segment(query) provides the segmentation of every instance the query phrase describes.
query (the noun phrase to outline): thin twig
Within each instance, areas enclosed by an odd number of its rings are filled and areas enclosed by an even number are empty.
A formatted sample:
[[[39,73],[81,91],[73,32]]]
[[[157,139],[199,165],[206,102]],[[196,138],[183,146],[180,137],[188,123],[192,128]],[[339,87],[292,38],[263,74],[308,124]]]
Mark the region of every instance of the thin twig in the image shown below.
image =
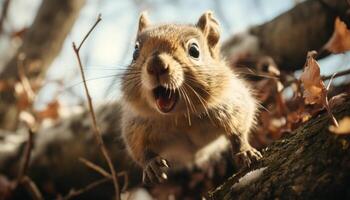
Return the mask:
[[[74,42],[73,43],[73,49],[76,55],[78,61],[79,67],[83,81],[85,91],[87,99],[91,117],[93,128],[93,132],[97,143],[110,169],[112,176],[114,186],[115,190],[116,200],[120,200],[120,195],[119,186],[114,166],[112,162],[106,147],[105,147],[99,128],[98,130],[97,122],[92,102],[90,94],[88,89],[84,72],[83,67],[79,53],[80,49],[90,34],[101,20],[101,15],[99,15],[95,23],[88,32],[85,36],[80,44],[77,48]]]
[[[18,70],[18,75],[20,80],[20,84],[21,84],[24,90],[25,91],[29,101],[32,103],[34,101],[35,95],[35,94],[30,83],[30,82],[25,74],[24,59],[25,61],[26,56],[24,53],[20,53],[18,56],[17,60]]]
[[[27,117],[21,119],[27,124],[28,128],[28,138],[26,146],[24,151],[22,164],[21,164],[18,172],[17,181],[16,179],[14,190],[20,186],[21,184],[26,189],[34,200],[43,200],[43,197],[40,191],[36,185],[35,182],[30,179],[30,177],[26,176],[29,166],[32,151],[33,145],[33,138],[34,134],[33,130],[36,128],[35,125],[35,118],[31,119]],[[25,75],[24,68],[24,63],[25,55],[23,54],[19,54],[18,59],[18,64],[19,72],[18,70],[20,82],[22,84],[24,92],[25,92],[30,102],[34,100],[35,95],[30,84],[28,79]]]
[[[21,181],[24,186],[25,187],[27,191],[29,191],[30,194],[33,200],[44,200],[44,199],[37,186],[28,176],[24,176]]]
[[[92,162],[84,158],[79,158],[79,161],[86,165],[89,168],[95,171],[105,177],[108,178],[112,179],[112,177],[109,173],[99,166]],[[123,188],[122,187],[121,191],[125,191],[127,188],[129,180],[128,178],[128,174],[124,171],[117,173],[117,177],[119,177],[123,176],[124,177],[124,181]]]
[[[69,194],[59,200],[67,200],[80,195],[91,190],[104,183],[110,181],[108,180],[113,180],[111,175],[106,171],[102,168],[94,163],[84,158],[79,158],[80,163],[81,162],[89,168],[101,174],[104,178],[98,180],[91,183],[85,187],[78,190],[76,190],[72,189],[69,193]],[[124,185],[122,189],[122,191],[125,191],[127,187],[128,183],[128,177],[126,172],[121,172],[116,175],[118,176],[123,176],[124,178]]]
[[[332,112],[330,107],[329,106],[329,102],[327,96],[326,98],[325,102],[326,101],[324,106],[325,106],[327,112],[333,123],[336,127],[339,127],[339,125],[335,117]]]
[[[335,78],[338,73],[336,72],[332,74],[330,80],[327,85],[326,87],[327,93],[329,91],[331,84],[332,83],[334,78]]]
[[[79,161],[86,165],[89,168],[97,172],[103,176],[107,178],[112,178],[112,176],[106,171],[101,167],[84,158],[79,158]]]
[[[123,172],[119,172],[118,175],[119,176],[123,176],[124,178],[124,183],[122,188],[121,191],[126,191],[128,187],[129,183],[129,179],[128,175],[126,171],[121,171]]]
[[[325,81],[326,80],[332,79],[348,75],[350,75],[350,69],[346,69],[346,70],[334,73],[334,74],[329,75],[325,76],[321,76],[321,80]],[[288,87],[286,86],[289,86],[297,80],[296,78],[293,78],[293,80],[290,80],[284,83],[284,87],[285,85],[284,89]]]
[[[30,128],[28,131],[28,139],[26,147],[24,153],[24,159],[18,174],[17,181],[18,184],[21,183],[22,180],[28,169],[31,155],[33,144],[33,136],[34,134]]]
[[[25,175],[28,169],[33,145],[33,136],[34,134],[32,130],[30,128],[28,131],[28,139],[26,147],[24,153],[24,158],[23,163],[20,168],[15,186],[14,188],[17,188],[20,184],[21,186],[22,184],[32,197],[32,199],[37,200],[43,200],[42,193],[41,195],[40,191],[36,185],[29,177]]]
[[[329,105],[328,95],[327,95],[332,82],[333,82],[334,79],[337,74],[338,73],[333,73],[331,77],[329,82],[326,88],[326,95],[324,105],[327,111],[327,112],[333,123],[336,127],[339,127],[339,125],[334,115],[333,114]]]
[[[93,189],[111,180],[110,178],[105,177],[103,178],[98,180],[91,183],[85,187],[78,190],[76,190],[72,189],[69,193],[69,194],[62,198],[64,200],[68,200],[72,198],[76,197]]]
[[[90,29],[81,42],[78,48],[77,49],[78,53],[79,52],[81,48],[85,41],[94,29],[102,19],[101,16],[101,14],[99,14],[97,19],[95,23]]]

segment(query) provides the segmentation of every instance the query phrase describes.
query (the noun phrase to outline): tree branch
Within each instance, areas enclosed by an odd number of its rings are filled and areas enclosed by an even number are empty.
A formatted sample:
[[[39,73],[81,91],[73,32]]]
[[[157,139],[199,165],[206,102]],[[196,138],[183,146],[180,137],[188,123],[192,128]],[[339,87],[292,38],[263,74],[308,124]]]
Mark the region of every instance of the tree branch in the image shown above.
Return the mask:
[[[330,132],[329,127],[331,122],[326,111],[321,114],[313,118],[300,127],[291,134],[280,140],[276,141],[267,148],[262,151],[264,156],[257,164],[241,170],[230,178],[223,184],[210,194],[211,200],[222,199],[295,199],[347,199],[349,192],[348,186],[350,174],[350,160],[349,153],[350,135],[340,135]],[[344,103],[333,110],[333,114],[339,119],[350,116],[350,98],[347,98]]]
[[[297,5],[290,10],[278,16],[272,20],[261,25],[251,27],[247,32],[234,35],[222,44],[222,54],[228,58],[231,63],[235,66],[240,65],[252,67],[257,65],[261,57],[268,56],[273,58],[279,68],[286,71],[294,71],[303,67],[307,52],[311,50],[321,50],[322,48],[331,37],[334,30],[334,22],[337,15],[342,16],[347,16],[348,9],[350,9],[349,4],[344,0],[307,0]],[[326,57],[329,53],[323,53],[319,58]]]
[[[116,200],[120,200],[120,191],[118,182],[116,174],[113,163],[112,162],[106,147],[105,146],[100,132],[97,125],[97,122],[92,102],[90,94],[88,89],[84,72],[79,52],[82,46],[90,34],[101,20],[101,15],[99,15],[95,23],[88,32],[83,39],[77,48],[74,42],[73,43],[73,49],[76,55],[78,61],[79,67],[83,81],[83,83],[88,103],[88,106],[90,111],[90,115],[92,122],[93,128],[93,132],[97,143],[110,169],[112,176],[114,186],[115,190],[115,195]]]
[[[62,200],[68,200],[78,196],[91,190],[111,180],[111,179],[107,177],[103,177],[105,178],[100,179],[89,184],[85,187],[77,190],[72,189],[69,193],[69,194],[62,198]]]
[[[17,183],[20,183],[26,173],[28,169],[31,156],[31,154],[33,146],[33,134],[34,134],[30,128],[28,131],[28,139],[26,147],[24,153],[23,162],[19,171],[17,179]]]
[[[0,128],[8,130],[12,130],[16,129],[18,121],[19,109],[16,105],[17,99],[14,93],[14,84],[19,81],[19,72],[18,59],[20,55],[24,55],[25,57],[22,64],[25,67],[23,71],[30,83],[37,81],[45,75],[46,71],[55,58],[56,58],[62,47],[66,37],[71,29],[79,13],[85,2],[85,0],[43,0],[32,25],[27,30],[21,45],[15,54],[4,67],[0,74],[0,81],[4,82],[7,86],[6,90],[0,91]]]
[[[10,0],[4,0],[2,7],[0,18],[0,36],[2,33],[4,28],[3,25],[7,15],[8,9],[10,2]]]

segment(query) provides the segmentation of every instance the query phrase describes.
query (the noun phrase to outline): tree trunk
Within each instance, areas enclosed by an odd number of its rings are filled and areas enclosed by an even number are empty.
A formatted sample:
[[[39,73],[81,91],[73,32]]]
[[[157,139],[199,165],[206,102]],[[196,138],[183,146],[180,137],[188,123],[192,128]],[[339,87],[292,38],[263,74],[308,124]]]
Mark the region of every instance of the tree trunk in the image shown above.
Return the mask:
[[[47,69],[60,51],[67,35],[71,29],[78,15],[80,10],[84,4],[85,0],[44,0],[41,5],[34,21],[30,28],[28,29],[24,38],[23,43],[11,60],[5,65],[4,69],[0,74],[0,79],[3,84],[5,83],[9,86],[4,90],[0,91],[0,96],[1,100],[0,105],[0,127],[6,129],[14,130],[17,125],[18,113],[18,109],[16,106],[16,100],[14,92],[14,84],[19,80],[19,69],[18,62],[20,61],[19,57],[23,57],[23,64],[24,72],[28,79],[32,82],[40,77],[43,78]]]
[[[242,170],[230,178],[222,185],[210,194],[212,200],[231,199],[336,199],[350,199],[350,190],[349,186],[350,182],[350,135],[336,135],[330,132],[328,128],[331,122],[326,112],[315,117],[299,128],[292,134],[283,139],[275,142],[266,149],[263,153],[263,159],[253,166]],[[333,111],[337,119],[341,119],[345,116],[350,116],[350,99]],[[254,171],[258,173],[262,171],[260,175],[245,183],[244,182],[248,176],[253,177],[250,172],[257,169],[265,169]]]
[[[330,38],[333,32],[335,18],[338,16],[350,25],[349,21],[350,17],[348,11],[350,7],[349,3],[345,0],[308,0],[297,5],[292,9],[282,14],[271,21],[257,26],[252,27],[245,33],[238,34],[234,35],[223,44],[222,51],[225,56],[235,64],[242,64],[251,66],[256,64],[261,56],[268,56],[273,58],[279,68],[286,71],[293,71],[302,68],[305,62],[305,58],[309,50],[321,50],[322,48]],[[324,54],[320,57],[327,55],[328,54]]]

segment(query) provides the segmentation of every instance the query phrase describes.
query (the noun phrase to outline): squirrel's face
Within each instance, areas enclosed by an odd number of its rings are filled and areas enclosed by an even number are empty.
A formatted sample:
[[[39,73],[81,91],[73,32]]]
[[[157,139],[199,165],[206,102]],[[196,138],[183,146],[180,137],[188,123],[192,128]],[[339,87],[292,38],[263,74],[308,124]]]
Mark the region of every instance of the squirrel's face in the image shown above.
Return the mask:
[[[200,113],[205,111],[214,97],[224,85],[230,75],[226,66],[221,64],[218,51],[219,29],[218,24],[209,11],[201,16],[196,26],[184,25],[169,25],[151,26],[144,13],[142,14],[139,21],[139,28],[133,56],[133,60],[123,78],[122,84],[122,88],[125,100],[138,110],[144,113],[177,114],[181,114]]]

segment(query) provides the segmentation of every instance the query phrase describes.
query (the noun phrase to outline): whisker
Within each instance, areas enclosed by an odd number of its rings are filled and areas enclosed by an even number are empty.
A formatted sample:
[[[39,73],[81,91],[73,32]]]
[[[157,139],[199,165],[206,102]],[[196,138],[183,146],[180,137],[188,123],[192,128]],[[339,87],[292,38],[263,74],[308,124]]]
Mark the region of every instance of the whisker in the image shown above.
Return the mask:
[[[241,75],[239,74],[250,75],[265,78],[275,79],[279,80],[279,77],[268,75],[270,74],[259,73],[253,70],[248,67],[240,69],[240,68],[235,69],[230,68],[228,68],[232,70],[234,76],[235,75]],[[218,68],[213,68],[213,65],[189,65],[185,63],[180,63],[181,66],[186,67],[204,67],[199,69],[195,72],[198,72],[197,75],[204,75],[199,73],[203,72],[213,72],[222,71],[222,69]],[[249,70],[249,72],[243,71],[241,70],[245,69]]]
[[[191,126],[191,123],[190,114],[187,101],[185,97],[184,98],[184,94],[181,87],[179,88],[180,98],[183,98],[186,106],[187,114],[187,115],[189,126]]]
[[[95,81],[93,80],[98,80],[102,79],[115,77],[115,75],[105,75],[107,76],[103,76],[94,78],[86,79],[86,82]],[[81,82],[75,83],[72,85],[70,85],[66,87],[64,87],[64,90],[67,90],[72,88],[78,85],[83,83],[83,81],[79,81]]]
[[[191,112],[197,113],[197,110],[193,102],[192,100],[191,102],[191,98],[188,96],[188,92],[185,85],[183,88],[186,96],[189,102],[191,110],[193,111]]]
[[[202,97],[194,90],[192,86],[191,86],[185,82],[183,83],[186,84],[193,92],[195,94],[202,105],[208,117],[212,123],[214,123],[209,113],[207,106],[204,104],[207,104],[207,101]]]
[[[197,88],[204,92],[211,98],[215,101],[219,101],[219,99],[218,98],[214,96],[206,90],[203,88],[199,87]],[[197,83],[197,80],[194,80],[190,78],[188,78],[187,81],[191,83]]]

